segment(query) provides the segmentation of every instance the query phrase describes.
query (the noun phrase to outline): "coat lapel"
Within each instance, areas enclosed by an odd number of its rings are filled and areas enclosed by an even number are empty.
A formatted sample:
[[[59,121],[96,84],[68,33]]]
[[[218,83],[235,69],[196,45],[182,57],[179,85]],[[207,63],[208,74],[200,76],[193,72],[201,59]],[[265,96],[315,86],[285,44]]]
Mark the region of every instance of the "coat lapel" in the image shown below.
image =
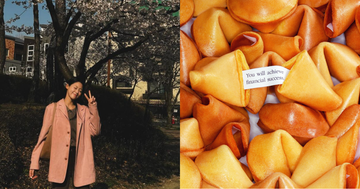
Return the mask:
[[[57,104],[58,108],[66,118],[66,119],[70,119],[68,117],[68,114],[64,99],[61,99]]]
[[[82,132],[82,127],[85,120],[85,110],[84,106],[79,106],[81,105],[77,104],[77,131],[76,142],[77,146],[78,146],[80,135],[81,130]],[[56,109],[59,109],[61,113],[65,116],[67,120],[69,120],[68,116],[68,112],[66,107],[64,99],[61,99],[57,104],[58,108]],[[70,125],[70,121],[69,123],[69,127],[71,127]]]
[[[84,106],[79,106],[81,105],[77,104],[77,110],[78,108],[77,115],[77,135],[76,139],[77,147],[79,143],[80,133],[82,131],[82,127],[85,119],[85,110]]]

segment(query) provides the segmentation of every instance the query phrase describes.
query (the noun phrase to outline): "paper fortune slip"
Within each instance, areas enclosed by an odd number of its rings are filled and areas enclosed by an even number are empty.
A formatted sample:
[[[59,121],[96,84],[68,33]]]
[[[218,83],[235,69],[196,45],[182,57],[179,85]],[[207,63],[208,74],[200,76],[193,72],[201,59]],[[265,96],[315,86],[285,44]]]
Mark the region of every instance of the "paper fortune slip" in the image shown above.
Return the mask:
[[[267,66],[269,67],[253,68],[255,69],[244,70],[243,73],[244,89],[248,89],[264,87],[282,84],[284,81],[290,70],[284,67],[280,66]]]

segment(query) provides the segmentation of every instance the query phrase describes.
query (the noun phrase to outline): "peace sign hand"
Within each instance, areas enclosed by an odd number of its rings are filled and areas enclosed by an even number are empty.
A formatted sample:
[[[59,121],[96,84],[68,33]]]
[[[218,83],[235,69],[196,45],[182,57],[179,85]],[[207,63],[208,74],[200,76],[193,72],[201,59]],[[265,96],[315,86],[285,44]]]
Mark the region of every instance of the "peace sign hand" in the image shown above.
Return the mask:
[[[92,96],[90,90],[89,91],[89,96],[86,95],[86,93],[84,93],[85,96],[88,101],[88,103],[92,105],[95,104],[96,104],[96,100],[94,96]]]

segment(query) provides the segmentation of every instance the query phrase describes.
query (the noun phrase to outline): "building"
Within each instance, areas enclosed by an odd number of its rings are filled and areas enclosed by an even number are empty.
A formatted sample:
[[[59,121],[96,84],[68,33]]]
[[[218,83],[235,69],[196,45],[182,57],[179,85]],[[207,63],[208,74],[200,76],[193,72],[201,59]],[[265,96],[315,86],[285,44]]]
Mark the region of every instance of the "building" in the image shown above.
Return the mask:
[[[24,71],[24,75],[31,78],[33,76],[34,70],[34,59],[35,41],[34,37],[25,36],[24,39],[24,50],[23,48],[24,56],[23,65]]]
[[[24,42],[22,39],[7,35],[5,36],[6,50],[6,61],[4,67],[3,73],[10,75],[10,74],[15,75],[22,75],[23,71],[22,64],[23,64],[22,59],[23,61],[23,52]]]
[[[4,74],[13,75],[23,75],[30,78],[33,76],[34,69],[34,59],[35,41],[33,37],[26,36],[22,39],[15,37],[7,35],[5,36],[6,46],[6,60],[4,68]]]

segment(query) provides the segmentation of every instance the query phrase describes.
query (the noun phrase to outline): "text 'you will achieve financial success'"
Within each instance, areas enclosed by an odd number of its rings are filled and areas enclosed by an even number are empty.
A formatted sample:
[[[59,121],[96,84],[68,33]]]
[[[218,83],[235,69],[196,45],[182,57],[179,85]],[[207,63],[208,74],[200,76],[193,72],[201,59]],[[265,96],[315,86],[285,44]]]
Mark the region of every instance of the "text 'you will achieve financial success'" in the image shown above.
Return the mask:
[[[264,87],[282,84],[284,81],[290,70],[287,69],[281,66],[268,66],[270,67],[265,67],[246,70],[243,71],[243,77],[244,89],[248,89]]]

